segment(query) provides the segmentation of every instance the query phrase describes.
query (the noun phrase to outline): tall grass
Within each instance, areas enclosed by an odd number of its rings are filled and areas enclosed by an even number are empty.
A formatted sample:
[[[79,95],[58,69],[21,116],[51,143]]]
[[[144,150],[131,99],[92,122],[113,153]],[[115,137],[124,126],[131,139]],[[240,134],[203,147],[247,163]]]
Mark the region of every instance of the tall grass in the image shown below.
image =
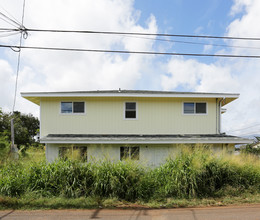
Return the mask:
[[[155,169],[149,169],[131,161],[117,162],[111,162],[107,160],[102,162],[88,163],[83,163],[79,161],[69,160],[59,160],[53,163],[46,163],[44,159],[39,162],[26,158],[17,162],[5,162],[0,169],[0,194],[6,196],[17,197],[32,193],[36,195],[44,197],[60,196],[71,198],[87,197],[92,196],[102,198],[116,198],[128,201],[173,198],[195,198],[214,197],[229,193],[234,193],[238,194],[246,190],[260,193],[260,159],[247,155],[235,156],[231,156],[223,154],[217,155],[203,148],[197,148],[192,150],[185,148],[177,154],[175,158],[169,158],[166,163]]]

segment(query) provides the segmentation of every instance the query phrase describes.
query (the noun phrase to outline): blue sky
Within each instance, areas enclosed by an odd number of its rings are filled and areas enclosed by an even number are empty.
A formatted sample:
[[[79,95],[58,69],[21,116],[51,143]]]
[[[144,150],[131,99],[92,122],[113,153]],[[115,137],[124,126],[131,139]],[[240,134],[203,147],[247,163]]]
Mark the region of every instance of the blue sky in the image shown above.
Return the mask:
[[[202,32],[213,35],[219,35],[225,33],[225,29],[231,19],[229,15],[230,10],[232,5],[232,1],[222,0],[209,0],[211,1],[203,0],[188,0],[184,1],[180,0],[165,0],[161,1],[153,0],[148,1],[146,0],[137,0],[134,4],[135,8],[141,11],[140,23],[145,26],[146,18],[153,14],[157,18],[158,30],[160,32],[172,32],[182,34],[191,34],[196,32],[200,28],[202,28]]]
[[[203,0],[199,0],[195,1],[191,0],[184,1],[178,0],[167,0],[161,1],[151,0],[148,5],[146,0],[137,0],[134,5],[136,9],[140,10],[140,17],[139,21],[144,27],[146,24],[146,20],[151,14],[155,16],[157,20],[158,30],[159,33],[189,34],[222,36],[226,34],[226,28],[234,17],[229,14],[232,6],[233,1],[221,0],[213,0],[209,1]],[[177,43],[171,48],[177,52],[196,52],[200,53],[203,52],[203,45],[200,46],[196,45],[180,43]],[[209,43],[212,42],[199,39],[181,38],[174,38],[175,40],[182,41],[186,41],[205,42]],[[214,41],[214,43],[224,43],[220,41]]]
[[[30,112],[38,116],[39,111],[38,107],[20,97],[19,92],[40,91],[69,91],[73,90],[136,89],[207,92],[224,92],[241,93],[240,98],[227,106],[228,110],[223,116],[223,130],[236,135],[240,135],[260,133],[260,120],[259,116],[260,100],[259,74],[260,64],[259,60],[248,59],[216,58],[204,58],[181,56],[163,56],[104,54],[65,52],[22,50],[21,59],[21,67],[19,75],[17,101],[15,109],[25,112]],[[30,28],[93,30],[181,34],[207,35],[249,37],[260,37],[260,32],[260,0],[162,0],[79,0],[75,1],[71,0],[26,0],[24,26]],[[215,47],[208,45],[196,45],[177,42],[178,41],[213,44],[223,44],[229,46],[239,46],[260,48],[260,42],[243,41],[213,40],[182,38],[165,38],[175,42],[169,42],[122,36],[31,33],[27,39],[23,41],[23,45],[32,46],[64,47],[94,49],[122,49],[126,50],[192,53],[260,55],[259,49],[245,49],[221,47]],[[0,93],[5,95],[0,97],[0,107],[7,111],[11,110],[13,101],[17,56],[12,50],[0,48]],[[0,11],[6,10],[21,22],[22,0],[0,0]],[[0,37],[0,44],[18,44],[20,35],[9,37]],[[11,27],[4,22],[0,19],[0,27]],[[250,130],[244,129],[251,126]]]

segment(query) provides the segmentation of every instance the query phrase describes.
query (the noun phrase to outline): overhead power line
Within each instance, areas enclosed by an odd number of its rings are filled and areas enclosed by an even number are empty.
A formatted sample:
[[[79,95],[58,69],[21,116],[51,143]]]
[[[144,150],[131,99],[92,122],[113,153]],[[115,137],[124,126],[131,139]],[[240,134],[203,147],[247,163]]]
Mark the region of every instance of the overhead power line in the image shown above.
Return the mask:
[[[126,32],[108,31],[104,31],[82,30],[63,30],[43,29],[26,29],[27,31],[42,32],[53,32],[72,33],[77,33],[96,34],[107,34],[126,35],[137,35],[152,36],[156,36],[175,37],[179,37],[198,38],[210,38],[219,39],[246,40],[255,40],[260,41],[260,38],[238,37],[219,36],[205,35],[192,35],[174,34],[170,34],[154,33],[150,33],[130,32]]]
[[[0,28],[0,31],[10,31],[23,32],[27,34],[28,32],[32,31],[39,32],[43,32],[48,31],[46,32],[62,33],[91,34],[118,34],[125,37],[137,38],[150,40],[157,41],[163,41],[167,42],[180,43],[198,45],[204,45],[222,47],[234,48],[247,49],[255,49],[259,50],[260,48],[260,47],[254,47],[235,45],[227,45],[223,44],[207,43],[197,42],[174,40],[172,39],[156,38],[141,36],[139,35],[158,35],[162,37],[176,36],[179,37],[188,36],[186,35],[181,35],[157,34],[143,33],[113,32],[105,32],[91,31],[63,30],[33,29],[22,27],[24,28],[14,29],[4,28]],[[226,39],[226,37],[212,36],[192,35],[188,35],[189,37],[208,38],[208,37],[213,38],[222,38]],[[232,37],[228,37],[228,39],[232,39],[251,40],[260,40],[260,38],[244,38]]]
[[[249,129],[255,127],[259,127],[260,125],[260,123],[247,127],[234,130],[230,130],[226,132],[235,132]]]
[[[224,47],[235,48],[248,49],[258,49],[259,51],[260,47],[250,47],[235,45],[229,45],[219,44],[205,43],[197,42],[185,41],[175,40],[167,39],[157,38],[153,38],[138,36],[124,36],[126,37],[130,37],[144,39],[152,40],[157,41],[163,41],[175,43],[182,43],[186,44],[203,45],[213,46]]]
[[[4,14],[5,13],[0,12],[0,16],[2,16],[0,18],[5,21],[11,25],[15,27],[21,27],[22,25],[20,23]]]
[[[133,54],[154,55],[159,55],[180,56],[187,56],[208,57],[215,57],[234,58],[254,58],[259,59],[260,55],[242,55],[222,54],[211,54],[191,53],[182,53],[164,52],[144,51],[133,51],[115,50],[95,49],[88,49],[70,48],[50,47],[29,46],[25,46],[5,45],[0,45],[0,47],[6,48],[10,48],[13,50],[17,49],[18,51],[21,49],[26,49],[43,50],[64,51],[85,52],[107,53],[114,53],[129,54]]]
[[[18,77],[20,68],[20,64],[21,50],[22,49],[20,48],[18,52],[17,64],[16,75],[15,85],[14,98],[12,112],[14,117],[14,112],[16,102],[16,98],[18,82]],[[11,156],[12,154],[14,158],[15,157],[17,156],[17,149],[15,145],[15,139],[14,122],[14,118],[13,116],[11,119]],[[18,24],[20,29],[24,29],[23,23],[24,21],[25,3],[25,0],[23,0],[22,17],[22,22],[21,24],[17,23]],[[21,32],[19,44],[20,46],[21,48],[22,43],[22,38],[25,36],[26,32],[22,31]],[[13,22],[16,23],[16,21]]]
[[[45,32],[64,33],[71,33],[90,34],[99,34],[118,35],[122,35],[149,36],[153,36],[172,37],[193,38],[199,38],[218,39],[238,40],[240,40],[259,41],[260,41],[260,38],[256,37],[244,37],[224,36],[204,35],[198,35],[178,34],[172,34],[154,33],[128,32],[108,31],[104,31],[84,30],[65,30],[45,29],[25,28],[24,29],[25,31],[30,32]],[[9,30],[20,31],[20,29],[6,29],[4,30]]]
[[[10,19],[14,20],[17,24],[20,24],[18,25],[20,28],[21,24],[10,12],[9,12],[2,6],[0,6],[1,9],[5,11],[6,14],[8,14],[9,18]]]
[[[0,31],[0,38],[4,37],[8,37],[14,35],[19,34],[19,32],[13,32],[5,33],[7,32],[1,33]]]
[[[0,17],[0,19],[4,21],[12,26],[16,27],[18,26],[12,23],[12,22],[7,19],[3,17]],[[14,29],[14,31],[17,31],[17,29]],[[8,29],[7,28],[7,30],[8,30]]]
[[[239,136],[245,137],[248,136],[259,136],[260,135],[260,131],[258,130],[256,131],[254,131],[246,133],[239,134]]]

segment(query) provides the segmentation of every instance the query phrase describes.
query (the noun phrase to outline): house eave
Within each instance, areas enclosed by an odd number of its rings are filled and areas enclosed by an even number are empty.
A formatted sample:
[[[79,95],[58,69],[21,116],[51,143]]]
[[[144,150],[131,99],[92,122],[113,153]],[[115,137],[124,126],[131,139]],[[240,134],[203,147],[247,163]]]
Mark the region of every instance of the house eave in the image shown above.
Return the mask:
[[[252,143],[253,140],[233,136],[207,137],[196,137],[191,136],[183,137],[172,137],[165,135],[167,136],[155,136],[143,137],[139,136],[133,137],[134,136],[124,137],[121,136],[117,137],[61,137],[50,137],[46,136],[41,139],[41,143],[50,144],[247,144]]]
[[[216,98],[226,100],[226,104],[238,98],[240,94],[234,93],[214,93],[192,92],[183,92],[163,91],[159,91],[137,90],[104,90],[100,91],[82,91],[60,92],[21,92],[21,96],[34,103],[39,105],[41,98],[53,98],[62,97],[60,98],[69,97],[134,97],[149,98],[147,97],[154,98],[210,98]]]

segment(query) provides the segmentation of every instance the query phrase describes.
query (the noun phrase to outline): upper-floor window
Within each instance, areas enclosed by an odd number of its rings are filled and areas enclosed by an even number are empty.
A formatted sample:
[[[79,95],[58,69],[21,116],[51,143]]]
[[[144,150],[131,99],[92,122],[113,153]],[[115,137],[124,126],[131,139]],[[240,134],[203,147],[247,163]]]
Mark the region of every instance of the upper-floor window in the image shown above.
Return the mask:
[[[137,117],[137,106],[136,102],[126,102],[125,105],[125,119],[136,119]]]
[[[68,114],[66,113],[70,114],[75,113],[75,114],[80,113],[85,113],[85,102],[61,102],[61,113]]]
[[[207,112],[207,106],[206,102],[184,102],[183,106],[183,110],[184,114],[206,114]]]

